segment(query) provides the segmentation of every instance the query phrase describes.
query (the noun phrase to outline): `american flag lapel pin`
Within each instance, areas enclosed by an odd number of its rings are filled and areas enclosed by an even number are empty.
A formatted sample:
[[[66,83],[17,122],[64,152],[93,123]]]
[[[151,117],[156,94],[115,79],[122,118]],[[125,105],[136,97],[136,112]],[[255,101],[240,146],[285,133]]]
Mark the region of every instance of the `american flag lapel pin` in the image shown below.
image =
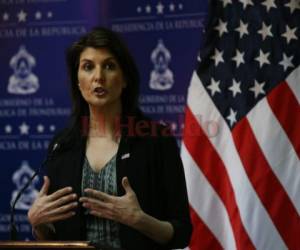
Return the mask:
[[[122,160],[126,159],[130,157],[130,153],[126,153],[122,155],[121,158]]]

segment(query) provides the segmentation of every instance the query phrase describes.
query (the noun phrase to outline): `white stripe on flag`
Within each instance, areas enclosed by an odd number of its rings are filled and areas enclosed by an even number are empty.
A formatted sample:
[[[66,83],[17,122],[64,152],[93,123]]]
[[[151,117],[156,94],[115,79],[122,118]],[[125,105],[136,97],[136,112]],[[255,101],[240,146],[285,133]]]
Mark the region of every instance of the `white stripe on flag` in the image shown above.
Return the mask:
[[[289,86],[296,97],[297,101],[298,99],[298,103],[300,106],[300,66],[298,66],[295,70],[291,72],[291,73],[287,78],[287,80],[286,80]]]
[[[202,173],[197,165],[191,157],[183,142],[181,148],[181,155],[183,162],[186,178],[188,180],[187,185],[188,195],[190,204],[199,216],[216,237],[224,249],[236,249],[236,246],[233,233],[230,222],[228,217],[226,208],[218,195]]]
[[[214,137],[209,137],[209,139],[225,165],[232,185],[235,193],[237,204],[240,211],[242,221],[255,247],[259,249],[287,249],[287,248],[265,209],[250,182],[245,171],[235,147],[231,133],[231,132],[226,123],[204,88],[196,72],[194,72],[192,78],[191,84],[189,88],[188,99],[188,105],[193,113],[196,117],[200,115],[203,121],[217,121],[219,126],[218,134]]]
[[[300,185],[300,164],[299,159],[285,132],[280,125],[280,124],[274,115],[265,97],[248,113],[247,117],[251,127],[260,146],[271,168],[278,179],[285,189],[296,208],[299,215],[300,209],[300,189],[298,188]]]

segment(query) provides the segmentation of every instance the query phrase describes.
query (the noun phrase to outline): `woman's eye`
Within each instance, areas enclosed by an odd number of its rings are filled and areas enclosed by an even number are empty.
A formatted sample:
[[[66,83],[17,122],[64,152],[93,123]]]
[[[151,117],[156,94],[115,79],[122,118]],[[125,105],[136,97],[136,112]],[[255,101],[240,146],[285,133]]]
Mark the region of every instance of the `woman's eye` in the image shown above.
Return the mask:
[[[93,69],[93,65],[89,63],[87,63],[83,65],[83,70],[88,71],[89,71]]]
[[[104,68],[108,70],[114,70],[116,67],[115,63],[111,62],[106,63],[104,64]]]

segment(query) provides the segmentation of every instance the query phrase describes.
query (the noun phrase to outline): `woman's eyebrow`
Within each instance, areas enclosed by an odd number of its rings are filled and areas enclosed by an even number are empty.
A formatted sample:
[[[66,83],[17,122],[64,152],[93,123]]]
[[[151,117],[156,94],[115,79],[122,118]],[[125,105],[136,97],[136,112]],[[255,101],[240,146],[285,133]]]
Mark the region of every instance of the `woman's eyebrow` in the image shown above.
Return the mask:
[[[115,57],[114,56],[110,56],[106,58],[102,61],[107,61],[112,60],[117,61]]]
[[[110,56],[108,57],[103,59],[103,61],[107,61],[112,60],[117,61],[117,60],[114,56]],[[80,62],[85,62],[85,61],[89,62],[93,62],[93,59],[86,58],[82,58],[81,60],[80,58]]]
[[[92,62],[92,60],[87,58],[84,58],[80,59],[80,62]]]

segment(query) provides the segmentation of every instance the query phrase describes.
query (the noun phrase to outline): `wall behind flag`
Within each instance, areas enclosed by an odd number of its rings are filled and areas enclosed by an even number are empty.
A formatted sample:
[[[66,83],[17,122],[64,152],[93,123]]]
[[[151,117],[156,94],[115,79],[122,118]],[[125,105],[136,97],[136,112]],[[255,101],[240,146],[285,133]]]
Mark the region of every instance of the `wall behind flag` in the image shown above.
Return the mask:
[[[207,4],[205,0],[177,1],[158,1],[134,0],[130,1],[98,0],[0,0],[0,138],[0,154],[1,164],[0,187],[0,240],[9,239],[10,203],[27,180],[40,165],[45,156],[49,143],[54,134],[64,127],[71,112],[65,63],[65,50],[73,41],[96,25],[106,26],[122,34],[135,58],[141,74],[141,89],[140,106],[143,111],[154,119],[170,123],[176,135],[180,140],[188,84],[196,62],[206,15]],[[27,211],[35,197],[41,184],[41,176],[38,176],[26,191],[16,206],[16,219],[20,239],[31,239],[31,229],[27,219]]]

